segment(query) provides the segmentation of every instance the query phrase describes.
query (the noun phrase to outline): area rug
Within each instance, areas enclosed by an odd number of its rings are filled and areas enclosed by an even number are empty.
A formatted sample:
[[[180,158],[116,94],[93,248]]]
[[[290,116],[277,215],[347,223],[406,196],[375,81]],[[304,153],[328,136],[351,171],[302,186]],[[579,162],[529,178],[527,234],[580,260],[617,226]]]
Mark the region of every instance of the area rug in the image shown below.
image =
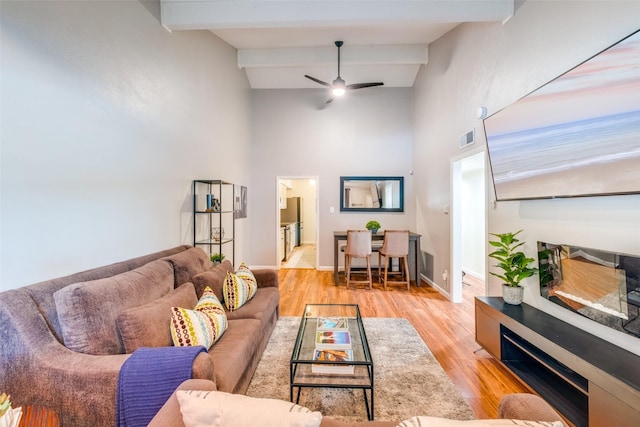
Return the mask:
[[[374,363],[374,420],[387,421],[400,421],[416,415],[427,415],[460,420],[475,419],[474,414],[409,321],[398,318],[365,318],[363,321]],[[300,321],[300,317],[282,317],[278,321],[267,347],[248,388],[247,395],[289,400],[289,363]],[[302,388],[299,405],[343,421],[366,421],[367,417],[362,390]]]

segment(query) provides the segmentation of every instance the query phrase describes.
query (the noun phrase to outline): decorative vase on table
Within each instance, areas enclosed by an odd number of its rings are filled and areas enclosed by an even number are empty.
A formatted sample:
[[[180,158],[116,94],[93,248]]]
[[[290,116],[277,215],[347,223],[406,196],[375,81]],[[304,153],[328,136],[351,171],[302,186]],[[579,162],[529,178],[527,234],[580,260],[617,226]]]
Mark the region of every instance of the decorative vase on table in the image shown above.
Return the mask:
[[[519,305],[522,303],[524,295],[524,287],[520,286],[510,286],[503,283],[502,292],[504,301],[509,304],[514,305]]]

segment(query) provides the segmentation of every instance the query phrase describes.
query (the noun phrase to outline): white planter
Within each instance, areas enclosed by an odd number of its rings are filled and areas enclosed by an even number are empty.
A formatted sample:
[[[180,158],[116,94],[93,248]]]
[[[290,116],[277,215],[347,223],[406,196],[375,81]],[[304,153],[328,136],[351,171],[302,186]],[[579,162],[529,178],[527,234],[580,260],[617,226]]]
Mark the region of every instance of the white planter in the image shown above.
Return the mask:
[[[522,303],[524,295],[524,288],[521,286],[515,287],[511,287],[503,284],[502,292],[504,301],[509,304],[515,305],[519,305]]]

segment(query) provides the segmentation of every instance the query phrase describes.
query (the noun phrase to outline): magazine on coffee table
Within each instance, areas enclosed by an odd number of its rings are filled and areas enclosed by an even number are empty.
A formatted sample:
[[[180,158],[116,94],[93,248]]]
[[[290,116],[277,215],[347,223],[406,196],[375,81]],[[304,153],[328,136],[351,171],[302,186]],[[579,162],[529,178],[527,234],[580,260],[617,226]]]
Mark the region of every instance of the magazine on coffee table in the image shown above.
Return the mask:
[[[316,330],[316,348],[322,350],[351,349],[351,339],[349,331],[337,330]]]
[[[348,330],[348,319],[345,317],[319,317],[317,320],[317,330]]]
[[[354,359],[352,350],[348,349],[344,350],[327,350],[315,349],[313,360],[320,361],[333,361],[342,362],[353,361]],[[353,375],[354,371],[354,365],[332,364],[312,364],[312,373],[341,374]]]

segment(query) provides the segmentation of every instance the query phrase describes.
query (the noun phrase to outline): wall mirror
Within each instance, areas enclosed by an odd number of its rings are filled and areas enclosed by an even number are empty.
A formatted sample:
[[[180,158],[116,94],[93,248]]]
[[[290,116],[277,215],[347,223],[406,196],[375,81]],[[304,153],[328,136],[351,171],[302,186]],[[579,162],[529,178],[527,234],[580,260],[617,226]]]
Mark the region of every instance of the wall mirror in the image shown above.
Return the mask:
[[[340,210],[350,212],[404,212],[404,177],[376,177],[358,176],[356,177],[340,177]]]

